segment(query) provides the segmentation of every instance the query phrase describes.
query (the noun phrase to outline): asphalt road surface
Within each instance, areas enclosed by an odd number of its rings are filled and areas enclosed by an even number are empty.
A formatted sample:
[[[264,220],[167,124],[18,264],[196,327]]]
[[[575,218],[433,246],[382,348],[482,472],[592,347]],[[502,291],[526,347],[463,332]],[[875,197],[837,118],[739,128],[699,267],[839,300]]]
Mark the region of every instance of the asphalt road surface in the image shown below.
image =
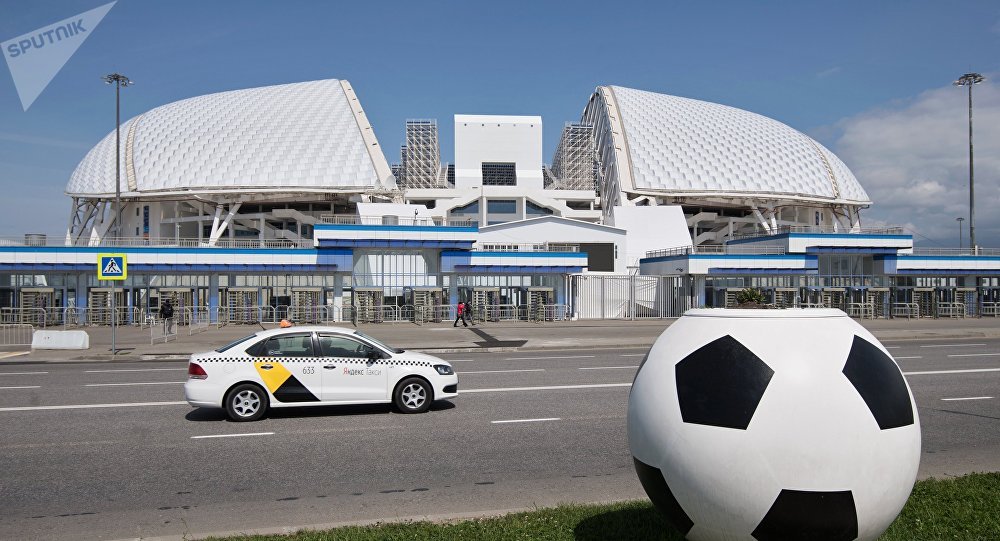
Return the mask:
[[[403,517],[451,517],[576,502],[592,502],[645,497],[633,470],[627,446],[625,416],[629,387],[645,349],[558,350],[442,356],[452,361],[461,377],[460,396],[423,415],[398,415],[386,407],[329,407],[274,411],[258,423],[229,423],[220,411],[190,408],[182,401],[186,362],[39,364],[0,364],[0,454],[4,463],[0,484],[0,539],[144,539],[224,532],[261,531]],[[1000,339],[956,339],[937,341],[884,341],[901,365],[918,402],[923,437],[920,477],[961,475],[969,472],[1000,470]]]

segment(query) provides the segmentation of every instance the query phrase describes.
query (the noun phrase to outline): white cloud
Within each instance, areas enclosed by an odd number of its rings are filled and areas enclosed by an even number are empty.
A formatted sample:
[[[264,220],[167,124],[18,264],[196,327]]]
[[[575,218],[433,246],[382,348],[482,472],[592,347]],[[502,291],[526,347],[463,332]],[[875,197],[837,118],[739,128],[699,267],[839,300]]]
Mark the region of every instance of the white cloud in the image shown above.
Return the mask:
[[[821,71],[816,74],[816,78],[825,78],[836,74],[842,71],[842,67],[838,66],[835,66]]]
[[[865,224],[910,225],[919,244],[957,246],[958,236],[957,217],[966,217],[964,243],[968,246],[969,178],[967,89],[948,87],[930,90],[904,103],[894,103],[844,119],[837,124],[842,133],[835,145],[836,152],[848,165],[865,188],[873,202],[873,206],[862,214]],[[1000,87],[988,81],[973,89],[974,109],[976,235],[979,246],[1000,247]]]

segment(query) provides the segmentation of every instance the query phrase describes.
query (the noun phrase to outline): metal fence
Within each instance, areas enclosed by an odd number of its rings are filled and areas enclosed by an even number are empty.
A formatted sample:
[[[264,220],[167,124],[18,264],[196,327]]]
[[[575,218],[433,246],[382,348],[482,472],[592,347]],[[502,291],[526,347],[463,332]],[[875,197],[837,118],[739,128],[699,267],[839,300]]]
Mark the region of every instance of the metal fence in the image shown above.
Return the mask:
[[[34,329],[30,324],[0,324],[0,346],[31,346]]]
[[[571,316],[581,319],[638,319],[679,317],[691,305],[685,280],[678,276],[602,275],[572,275],[571,280]]]

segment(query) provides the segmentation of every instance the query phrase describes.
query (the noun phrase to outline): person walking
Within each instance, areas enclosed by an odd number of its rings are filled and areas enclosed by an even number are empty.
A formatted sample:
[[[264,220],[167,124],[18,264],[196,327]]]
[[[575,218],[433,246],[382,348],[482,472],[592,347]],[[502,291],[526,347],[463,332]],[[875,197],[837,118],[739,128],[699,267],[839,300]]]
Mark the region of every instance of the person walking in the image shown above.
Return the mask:
[[[164,336],[173,334],[173,308],[170,300],[166,299],[163,303],[160,309],[160,315],[163,320],[164,330]]]
[[[456,319],[452,327],[457,327],[457,324],[460,320],[463,324],[463,326],[468,327],[465,318],[465,305],[463,302],[459,302],[457,306],[457,312]]]

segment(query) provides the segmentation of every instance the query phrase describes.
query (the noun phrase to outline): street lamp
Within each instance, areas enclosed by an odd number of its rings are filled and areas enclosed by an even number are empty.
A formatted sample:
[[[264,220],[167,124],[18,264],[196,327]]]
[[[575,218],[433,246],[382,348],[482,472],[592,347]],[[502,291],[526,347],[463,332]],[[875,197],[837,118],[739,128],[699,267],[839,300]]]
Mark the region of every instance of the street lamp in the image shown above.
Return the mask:
[[[962,217],[955,218],[957,219],[959,230],[959,247],[961,250],[962,246],[962,223],[965,219]]]
[[[116,177],[116,186],[114,210],[115,237],[120,239],[121,235],[120,178],[120,88],[134,84],[126,76],[115,73],[102,77],[106,84],[116,84],[116,151],[115,155]],[[116,332],[117,328],[117,308],[115,282],[112,281],[111,301],[112,323],[112,356],[117,354]]]
[[[121,238],[121,232],[120,185],[120,88],[129,86],[135,84],[127,77],[118,73],[114,73],[101,78],[108,84],[115,84],[116,88],[116,159],[115,163],[116,167],[116,186],[114,210],[115,214],[115,237]]]
[[[956,86],[968,86],[969,132],[969,184],[970,206],[969,216],[970,226],[970,247],[975,255],[976,245],[974,229],[974,178],[973,155],[973,134],[972,111],[972,87],[976,84],[982,83],[985,79],[980,73],[968,73],[963,75],[957,80],[952,83]]]

